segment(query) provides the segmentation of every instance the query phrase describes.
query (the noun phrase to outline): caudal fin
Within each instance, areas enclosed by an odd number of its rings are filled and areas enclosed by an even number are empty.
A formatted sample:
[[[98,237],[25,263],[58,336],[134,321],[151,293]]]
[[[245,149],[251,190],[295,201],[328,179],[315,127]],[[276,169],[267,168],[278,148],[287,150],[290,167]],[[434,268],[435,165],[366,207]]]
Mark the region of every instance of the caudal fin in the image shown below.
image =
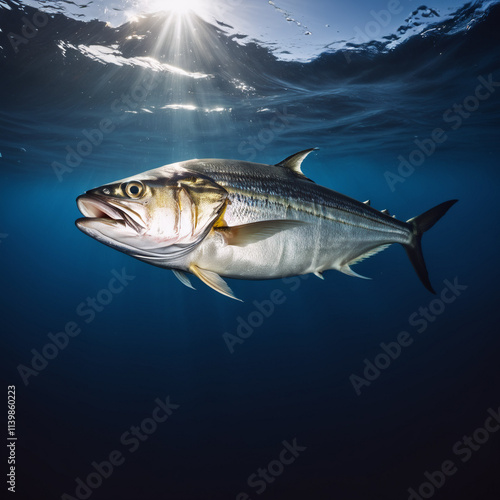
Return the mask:
[[[422,235],[434,225],[458,200],[450,200],[439,205],[429,210],[422,214],[407,221],[412,227],[414,236],[411,243],[404,246],[410,260],[418,276],[426,288],[431,292],[436,294],[429,280],[428,273],[424,259],[421,246],[421,241]]]

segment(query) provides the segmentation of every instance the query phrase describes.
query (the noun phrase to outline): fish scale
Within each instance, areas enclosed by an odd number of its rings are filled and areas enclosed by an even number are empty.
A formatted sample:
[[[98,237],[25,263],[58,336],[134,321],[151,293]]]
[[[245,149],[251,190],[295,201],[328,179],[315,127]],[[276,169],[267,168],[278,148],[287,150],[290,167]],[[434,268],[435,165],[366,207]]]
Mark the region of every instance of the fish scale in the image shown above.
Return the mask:
[[[408,236],[410,230],[410,225],[388,216],[371,207],[339,193],[310,182],[295,178],[291,180],[287,177],[287,173],[272,165],[262,165],[266,170],[275,169],[274,175],[264,174],[257,176],[251,174],[242,180],[242,176],[234,170],[242,171],[255,164],[247,162],[241,162],[230,170],[225,167],[219,168],[217,163],[213,162],[206,165],[188,167],[201,172],[210,170],[213,179],[228,191],[230,200],[234,202],[235,208],[228,207],[228,215],[236,211],[234,222],[242,224],[256,220],[265,220],[270,214],[266,212],[267,204],[272,201],[278,205],[289,207],[298,211],[337,222],[355,225],[372,231],[386,231]],[[247,220],[243,217],[239,218],[237,211],[243,211],[240,203],[249,207],[258,206],[254,211],[256,219]],[[369,225],[364,221],[369,221],[377,225]],[[344,218],[338,215],[344,213]],[[407,236],[404,241],[408,240]]]

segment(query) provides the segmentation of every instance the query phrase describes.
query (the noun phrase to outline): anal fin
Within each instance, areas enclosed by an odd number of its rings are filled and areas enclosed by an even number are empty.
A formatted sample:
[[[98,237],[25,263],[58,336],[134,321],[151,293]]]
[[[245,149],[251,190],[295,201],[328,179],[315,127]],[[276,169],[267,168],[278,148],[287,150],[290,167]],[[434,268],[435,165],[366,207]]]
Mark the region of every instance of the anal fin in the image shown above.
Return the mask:
[[[364,279],[371,279],[371,278],[363,276],[353,271],[350,267],[351,266],[384,250],[390,246],[390,244],[382,244],[371,249],[342,265],[339,270],[347,275]]]
[[[202,281],[207,285],[216,291],[226,296],[241,302],[243,300],[236,298],[231,289],[227,284],[217,273],[200,268],[193,263],[190,267],[190,271]]]
[[[342,266],[340,269],[341,272],[347,275],[360,278],[365,279],[371,280],[371,278],[363,276],[355,272],[346,264],[347,265]]]
[[[348,266],[351,265],[358,263],[376,254],[381,252],[390,246],[390,244],[383,244],[381,245],[376,247],[360,255],[354,259],[348,262]]]

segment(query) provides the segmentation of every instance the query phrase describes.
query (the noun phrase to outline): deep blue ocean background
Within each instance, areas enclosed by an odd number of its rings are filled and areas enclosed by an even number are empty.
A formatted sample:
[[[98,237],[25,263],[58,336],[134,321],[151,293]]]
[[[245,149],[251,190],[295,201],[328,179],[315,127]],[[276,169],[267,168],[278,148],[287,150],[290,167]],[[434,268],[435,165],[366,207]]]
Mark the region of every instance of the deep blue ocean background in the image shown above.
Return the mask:
[[[0,239],[2,294],[2,382],[16,386],[17,409],[16,490],[20,499],[77,498],[77,477],[85,481],[94,466],[118,449],[126,461],[87,496],[93,500],[198,499],[291,499],[404,500],[449,458],[458,470],[430,495],[442,499],[494,500],[500,498],[500,432],[493,432],[465,464],[453,450],[455,443],[484,426],[489,411],[500,407],[499,272],[500,86],[485,91],[483,81],[500,82],[500,5],[469,3],[444,22],[436,19],[430,30],[398,43],[388,39],[332,50],[306,62],[282,61],[267,47],[227,34],[223,22],[213,25],[194,17],[183,27],[164,14],[150,15],[115,28],[99,21],[75,20],[61,13],[35,19],[42,25],[36,35],[17,45],[8,36],[37,15],[37,9],[8,0],[0,2],[0,164],[2,176]],[[421,285],[402,248],[396,245],[354,267],[371,282],[329,271],[322,282],[314,276],[289,281],[228,281],[242,303],[228,299],[195,280],[196,292],[185,287],[170,272],[150,266],[102,245],[78,231],[76,197],[88,189],[169,163],[194,158],[233,158],[273,164],[309,146],[320,148],[306,159],[302,170],[314,181],[407,219],[454,197],[460,200],[422,240],[435,297]],[[414,341],[357,395],[351,380],[382,352],[380,344],[393,342],[402,330]],[[144,422],[167,395],[178,408],[133,452],[120,436]],[[283,440],[306,448],[261,492],[246,482],[250,476],[279,458]],[[397,168],[437,127],[443,129],[447,138],[405,178]],[[41,367],[31,360],[51,342],[48,335],[63,331],[70,321],[82,330]],[[409,317],[430,306],[439,312],[421,333]],[[257,324],[230,352],[223,334],[237,335],[241,321]],[[465,286],[449,305],[438,300],[447,280]],[[276,289],[282,300],[268,317],[259,316],[256,304],[268,300]],[[133,277],[119,293],[104,292],[114,272]],[[83,303],[96,295],[109,302],[91,317]],[[95,136],[90,149],[82,143],[103,122],[114,130]],[[475,108],[460,118],[455,104]],[[79,161],[66,156],[78,148],[85,152]],[[388,172],[401,175],[391,188]],[[484,101],[472,98],[480,85]]]

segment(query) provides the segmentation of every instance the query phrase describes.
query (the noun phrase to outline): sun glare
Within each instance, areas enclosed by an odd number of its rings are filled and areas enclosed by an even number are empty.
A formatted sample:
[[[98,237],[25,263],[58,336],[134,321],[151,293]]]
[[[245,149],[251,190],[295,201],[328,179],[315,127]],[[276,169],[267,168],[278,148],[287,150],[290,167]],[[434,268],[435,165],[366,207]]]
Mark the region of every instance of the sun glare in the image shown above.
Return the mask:
[[[137,22],[143,15],[152,14],[163,12],[171,15],[179,20],[188,19],[192,15],[196,15],[201,18],[205,19],[214,17],[216,13],[220,12],[219,0],[207,1],[209,0],[135,0],[134,7],[124,11],[127,22]]]
[[[203,0],[154,0],[143,3],[144,5],[150,12],[161,11],[176,14],[180,16],[184,16],[193,13],[199,14],[204,7],[204,3]]]
[[[199,0],[173,0],[169,2],[171,5],[170,9],[174,12],[181,15],[187,14],[191,12],[195,12],[201,8],[202,2]]]

